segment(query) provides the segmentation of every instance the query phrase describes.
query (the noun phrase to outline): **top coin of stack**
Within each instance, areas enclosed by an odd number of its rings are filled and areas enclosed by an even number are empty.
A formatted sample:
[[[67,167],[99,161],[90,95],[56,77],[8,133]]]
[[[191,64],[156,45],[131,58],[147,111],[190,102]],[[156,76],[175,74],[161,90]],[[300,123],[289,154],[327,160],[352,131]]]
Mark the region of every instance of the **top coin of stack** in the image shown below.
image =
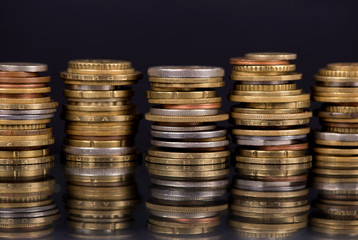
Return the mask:
[[[39,74],[47,71],[47,65],[35,63],[0,63],[0,190],[0,219],[2,223],[0,227],[0,237],[5,238],[36,238],[50,234],[53,230],[52,223],[58,219],[60,215],[51,197],[55,181],[47,175],[54,164],[54,159],[47,146],[53,144],[52,129],[47,126],[56,111],[58,103],[50,99],[48,95],[51,89],[46,84],[51,81],[49,76],[43,76]]]
[[[358,63],[331,63],[325,68],[320,69],[315,78],[317,85],[313,87],[313,96],[314,100],[324,103],[319,112],[318,115],[323,126],[321,131],[315,132],[315,146],[314,150],[315,154],[313,185],[319,192],[319,196],[315,206],[319,212],[311,218],[312,228],[314,231],[326,234],[353,236],[357,237],[358,233],[358,223],[357,219],[358,203],[358,93]]]
[[[215,122],[228,120],[228,114],[220,112],[221,98],[217,96],[214,88],[223,86],[224,69],[217,67],[191,66],[163,66],[149,68],[148,73],[152,89],[147,92],[148,102],[160,105],[152,108],[145,116],[147,120],[155,122],[152,126],[150,132],[152,138],[151,142],[154,147],[148,151],[146,158],[146,165],[152,180],[152,185],[151,189],[152,199],[147,202],[147,207],[151,213],[148,223],[149,230],[156,234],[177,235],[194,235],[213,232],[220,223],[219,212],[227,208],[224,198],[227,186],[229,169],[227,163],[229,152],[226,148],[228,144],[226,130],[217,128]]]
[[[63,151],[66,159],[65,173],[68,181],[68,191],[69,197],[66,202],[69,215],[69,225],[71,233],[77,236],[84,235],[116,235],[121,234],[123,229],[129,228],[132,221],[131,214],[139,200],[136,186],[133,175],[137,165],[137,151],[134,146],[134,139],[137,128],[138,115],[135,110],[135,106],[129,102],[135,91],[127,86],[134,84],[141,77],[141,73],[135,71],[130,62],[119,60],[73,60],[68,63],[68,70],[60,74],[65,81],[66,87],[64,94],[69,102],[66,106],[66,132],[68,136],[65,140]]]
[[[236,170],[239,175],[235,178],[232,193],[232,201],[230,207],[232,214],[229,223],[240,235],[251,237],[268,238],[279,238],[287,236],[306,226],[308,209],[307,171],[311,166],[311,156],[307,156],[305,152],[308,147],[306,136],[310,130],[305,124],[309,123],[312,113],[303,109],[310,106],[310,94],[304,94],[301,89],[297,89],[293,81],[301,79],[302,75],[295,72],[296,66],[288,61],[296,59],[296,54],[288,53],[249,53],[242,57],[229,59],[234,68],[230,77],[237,82],[229,97],[231,101],[241,103],[231,108],[231,119],[236,125],[232,132],[236,144],[240,145],[236,158]]]

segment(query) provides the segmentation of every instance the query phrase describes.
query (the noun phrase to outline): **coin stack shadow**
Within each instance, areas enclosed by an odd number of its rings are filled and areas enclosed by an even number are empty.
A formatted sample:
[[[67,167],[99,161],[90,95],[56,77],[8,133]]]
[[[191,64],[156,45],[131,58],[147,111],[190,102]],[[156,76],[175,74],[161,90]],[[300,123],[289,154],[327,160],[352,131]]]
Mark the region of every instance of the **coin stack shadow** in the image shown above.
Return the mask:
[[[65,161],[65,173],[67,181],[67,190],[66,207],[69,214],[68,225],[70,233],[75,236],[117,236],[125,234],[132,222],[132,213],[140,200],[134,178],[134,174],[137,164],[137,150],[134,146],[134,139],[137,128],[138,115],[135,110],[135,106],[129,102],[134,92],[129,86],[136,83],[141,77],[141,73],[134,70],[130,62],[119,60],[73,60],[69,62],[67,72],[59,73],[66,85],[64,94],[68,102],[65,106],[66,132],[67,136],[63,150]]]
[[[336,236],[341,236],[342,239],[357,238],[358,232],[358,159],[358,91],[357,85],[358,75],[358,63],[333,63],[324,68],[320,69],[315,78],[317,85],[313,87],[313,100],[324,103],[318,112],[318,116],[322,125],[322,130],[315,132],[314,163],[312,184],[314,188],[318,190],[318,198],[314,205],[316,210],[310,218],[312,230],[318,233],[334,236],[334,239],[340,239]]]
[[[231,76],[231,80],[237,81],[229,96],[229,100],[240,103],[231,108],[231,119],[235,126],[232,130],[233,141],[238,145],[236,152],[236,171],[238,175],[234,178],[231,193],[230,205],[231,215],[229,219],[229,224],[237,234],[245,237],[264,238],[281,238],[291,236],[299,230],[306,227],[309,207],[308,198],[307,180],[308,170],[311,166],[312,158],[306,152],[308,145],[306,138],[310,130],[306,125],[310,120],[312,113],[303,109],[310,106],[310,94],[303,94],[301,89],[297,89],[294,80],[301,80],[302,74],[294,72],[296,66],[288,61],[296,59],[296,54],[286,53],[249,53],[243,57],[230,59],[233,69]]]
[[[59,211],[52,199],[54,189],[55,179],[47,175],[54,164],[54,158],[47,147],[55,142],[52,136],[52,128],[47,126],[56,111],[58,103],[45,96],[52,90],[45,84],[51,81],[50,76],[43,76],[39,73],[47,72],[47,65],[34,63],[0,63],[0,164],[0,186],[1,190],[0,199],[0,238],[39,238],[50,234],[54,231],[52,225],[60,216]]]
[[[156,238],[164,238],[175,235],[184,236],[197,236],[201,234],[215,234],[216,227],[220,224],[220,212],[227,209],[225,198],[227,192],[229,168],[228,161],[229,152],[226,148],[229,142],[227,138],[227,131],[216,126],[216,122],[228,120],[228,114],[220,112],[221,98],[217,96],[215,88],[223,86],[224,69],[217,67],[189,66],[149,67],[148,74],[152,89],[146,93],[149,103],[158,105],[151,108],[149,113],[145,115],[146,120],[153,121],[150,132],[152,148],[148,150],[146,158],[146,166],[150,175],[152,184],[151,189],[152,198],[148,200],[146,205],[150,213],[148,221],[148,228]]]

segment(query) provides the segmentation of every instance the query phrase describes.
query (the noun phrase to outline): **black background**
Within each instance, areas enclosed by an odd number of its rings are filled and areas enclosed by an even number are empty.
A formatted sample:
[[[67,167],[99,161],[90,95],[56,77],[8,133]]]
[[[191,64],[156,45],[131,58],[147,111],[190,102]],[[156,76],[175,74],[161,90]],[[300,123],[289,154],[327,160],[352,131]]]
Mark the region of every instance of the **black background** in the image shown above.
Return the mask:
[[[135,68],[145,73],[149,66],[162,65],[211,65],[224,67],[228,75],[230,71],[229,57],[242,56],[245,52],[260,51],[283,51],[298,53],[297,70],[304,74],[304,79],[297,84],[307,92],[313,84],[313,74],[321,67],[330,62],[357,61],[358,40],[357,13],[358,2],[345,0],[284,0],[280,1],[258,0],[219,0],[215,1],[207,0],[131,0],[127,1],[113,0],[32,0],[23,1],[9,0],[0,2],[0,61],[19,61],[48,63],[52,82],[52,97],[60,102],[59,110],[52,123],[56,139],[55,152],[59,154],[64,134],[64,121],[60,120],[61,105],[65,102],[62,92],[64,87],[63,80],[59,79],[58,72],[66,69],[68,60],[83,58],[107,58],[131,60]],[[146,113],[149,107],[145,98],[145,90],[150,88],[145,74],[136,87],[136,95],[133,100],[136,104],[139,112]],[[139,149],[144,153],[149,145],[148,124],[142,119],[136,143]],[[230,103],[225,99],[233,83],[226,77],[226,87],[218,91],[224,98],[224,110],[229,110]],[[147,197],[148,192],[145,172],[142,166],[139,170],[141,192]],[[141,205],[138,215],[142,219],[141,224],[145,225],[145,217],[140,212],[145,210]],[[317,120],[314,120],[312,126],[317,127]]]

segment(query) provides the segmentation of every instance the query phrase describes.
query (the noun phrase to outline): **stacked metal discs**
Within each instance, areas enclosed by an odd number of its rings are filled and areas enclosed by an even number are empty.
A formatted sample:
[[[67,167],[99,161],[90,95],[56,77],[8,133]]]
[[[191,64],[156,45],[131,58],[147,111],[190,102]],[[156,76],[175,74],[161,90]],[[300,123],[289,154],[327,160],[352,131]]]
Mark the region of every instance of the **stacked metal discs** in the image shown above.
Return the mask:
[[[220,112],[221,98],[217,96],[215,88],[223,86],[224,69],[217,67],[189,66],[165,66],[149,68],[148,73],[152,89],[146,93],[149,103],[155,104],[145,116],[147,120],[153,121],[150,132],[152,148],[148,152],[146,159],[146,166],[151,177],[152,185],[151,190],[152,198],[146,203],[150,213],[148,227],[151,232],[161,238],[166,235],[195,235],[213,232],[220,223],[220,212],[228,208],[224,200],[228,183],[228,176],[229,170],[227,162],[229,151],[225,149],[228,143],[226,130],[216,126],[216,122],[227,120],[229,115]]]
[[[128,85],[133,85],[141,77],[141,73],[135,71],[130,62],[118,60],[73,60],[68,63],[68,70],[60,74],[66,85],[64,92],[68,102],[65,106],[66,130],[67,136],[63,150],[66,161],[65,172],[68,183],[67,188],[68,196],[66,200],[66,204],[69,215],[68,222],[70,232],[76,236],[91,235],[119,235],[130,226],[134,209],[139,200],[136,184],[134,180],[134,173],[137,163],[137,151],[134,146],[134,137],[136,132],[138,115],[135,110],[135,106],[130,103],[130,99],[134,92]]]
[[[295,65],[288,61],[296,59],[296,54],[286,53],[250,53],[240,58],[232,58],[230,61],[233,66],[231,79],[237,81],[229,97],[230,101],[240,103],[231,108],[231,118],[235,126],[232,131],[233,141],[239,146],[236,155],[236,171],[238,175],[234,180],[231,192],[232,196],[230,208],[232,212],[229,223],[238,234],[246,237],[267,238],[280,238],[288,236],[306,226],[309,207],[308,201],[307,172],[311,165],[312,156],[306,155],[307,144],[306,137],[310,130],[306,125],[310,120],[312,113],[303,110],[310,106],[310,94],[303,94],[301,89],[297,89],[294,81],[302,78],[301,74],[295,72]]]
[[[52,129],[47,126],[56,111],[57,103],[46,96],[52,90],[46,84],[51,81],[49,76],[41,76],[40,72],[47,72],[47,65],[34,63],[0,63],[0,238],[38,238],[53,233],[53,224],[60,216],[58,210],[51,197],[55,182],[48,174],[54,163],[54,157],[48,149],[48,145],[53,144]]]
[[[326,68],[320,69],[315,78],[317,82],[317,86],[313,87],[313,94],[314,100],[324,103],[318,113],[318,116],[322,125],[322,130],[315,133],[315,163],[313,171],[314,175],[313,180],[313,187],[318,190],[319,194],[315,207],[319,211],[311,217],[311,221],[312,229],[317,232],[326,234],[341,235],[346,239],[348,235],[357,237],[358,233],[358,120],[358,63],[335,63],[328,64]]]

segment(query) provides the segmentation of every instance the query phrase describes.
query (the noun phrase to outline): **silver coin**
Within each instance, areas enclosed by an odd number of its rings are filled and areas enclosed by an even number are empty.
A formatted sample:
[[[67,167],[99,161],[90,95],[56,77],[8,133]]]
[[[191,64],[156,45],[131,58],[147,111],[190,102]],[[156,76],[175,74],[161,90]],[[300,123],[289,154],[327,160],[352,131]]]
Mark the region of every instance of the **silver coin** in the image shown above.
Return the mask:
[[[160,131],[150,130],[150,136],[157,138],[177,139],[193,139],[212,138],[226,136],[227,132],[225,128],[220,130],[209,131],[193,132],[168,132]]]
[[[315,132],[315,138],[318,139],[330,141],[334,141],[349,142],[353,142],[358,141],[358,134],[348,134],[342,133],[324,132]]]
[[[358,191],[358,183],[330,183],[318,182],[314,181],[313,183],[313,187],[319,190],[330,191],[341,191],[339,190],[348,191]]]
[[[37,212],[23,213],[2,213],[0,214],[0,218],[28,218],[43,217],[51,215],[53,215],[59,212],[59,209],[57,208],[53,209],[44,211]]]
[[[205,116],[216,115],[219,113],[219,109],[195,109],[191,110],[173,109],[167,109],[155,108],[151,108],[150,111],[150,113],[154,115],[173,116]]]
[[[153,124],[152,123],[151,128],[154,130],[160,131],[175,132],[190,132],[203,131],[207,131],[216,129],[216,125],[211,125],[193,126],[164,126]]]
[[[227,179],[223,180],[207,181],[197,181],[193,182],[183,181],[174,181],[166,180],[155,178],[151,178],[151,182],[154,184],[164,186],[172,187],[189,188],[225,188],[229,185],[229,180]]]
[[[55,108],[51,108],[53,109],[49,109],[31,110],[0,110],[0,115],[33,115],[48,114],[55,113],[57,109]]]
[[[152,138],[151,143],[154,146],[162,147],[175,148],[206,148],[221,147],[226,146],[230,143],[228,142],[230,141],[226,140],[211,142],[173,142],[154,140]]]
[[[11,120],[33,120],[46,119],[53,118],[54,116],[54,114],[42,114],[40,115],[0,115],[0,119]]]
[[[36,207],[32,207],[14,208],[0,208],[0,214],[7,213],[24,213],[39,212],[48,210],[53,209],[56,207],[56,204],[53,204],[44,206]]]
[[[319,111],[318,116],[324,118],[358,118],[358,113],[343,113],[333,112]]]
[[[296,140],[287,140],[273,141],[271,140],[263,141],[244,139],[237,139],[236,138],[235,143],[239,145],[252,146],[271,146],[284,145],[288,145],[298,143],[298,141]]]
[[[358,82],[325,82],[317,81],[317,85],[320,86],[337,87],[358,87]]]
[[[65,167],[64,170],[66,175],[86,176],[114,176],[127,175],[135,172],[135,168],[110,168],[106,169],[94,168],[96,169],[90,168],[81,168],[69,167]]]
[[[306,188],[308,186],[304,185],[297,186],[283,187],[273,187],[275,186],[268,187],[266,186],[258,187],[250,185],[238,185],[234,184],[235,188],[241,189],[243,190],[268,192],[285,192],[301,190]]]
[[[244,140],[245,139],[249,140],[266,141],[273,141],[290,140],[295,140],[302,139],[306,137],[306,135],[299,135],[281,136],[242,136],[244,135],[237,136],[236,134],[235,138],[238,139]]]
[[[280,84],[278,85],[285,84],[289,84],[293,81],[236,81],[237,84],[244,85],[275,85]]]
[[[4,62],[0,63],[0,71],[6,71],[25,72],[44,72],[48,70],[48,66],[45,64],[39,63],[35,63],[17,62]]]
[[[156,210],[148,209],[151,214],[158,217],[167,218],[192,218],[196,219],[201,218],[213,217],[219,214],[218,212],[209,212],[191,213],[173,212],[160,211]]]
[[[148,76],[152,77],[175,78],[204,78],[219,77],[223,77],[225,74],[224,69],[219,67],[203,66],[158,66],[156,67],[150,67],[148,70]]]
[[[123,147],[103,148],[81,147],[76,147],[67,145],[63,145],[63,150],[65,153],[77,155],[97,155],[95,156],[104,155],[127,155],[136,153],[137,151],[135,147]]]
[[[154,198],[163,200],[174,201],[211,201],[218,200],[226,194],[226,189],[223,189],[211,191],[178,191],[165,189],[155,188],[151,187],[151,196]]]
[[[78,85],[66,84],[65,87],[67,89],[74,90],[89,91],[93,90],[104,91],[117,90],[118,88],[117,86],[109,85]]]

